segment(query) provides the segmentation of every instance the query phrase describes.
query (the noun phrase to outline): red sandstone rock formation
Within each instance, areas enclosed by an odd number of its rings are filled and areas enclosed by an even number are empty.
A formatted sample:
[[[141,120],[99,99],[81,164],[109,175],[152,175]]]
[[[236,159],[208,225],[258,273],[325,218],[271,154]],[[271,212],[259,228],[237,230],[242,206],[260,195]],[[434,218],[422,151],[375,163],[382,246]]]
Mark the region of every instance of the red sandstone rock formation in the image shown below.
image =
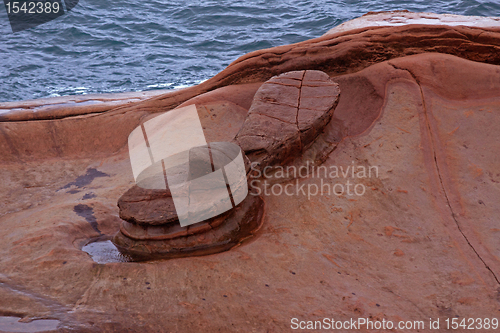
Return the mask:
[[[252,162],[257,163],[261,169],[274,164],[280,165],[298,155],[314,141],[330,121],[339,98],[338,84],[334,83],[324,72],[309,70],[288,72],[272,78],[264,83],[256,93],[246,119],[235,138],[236,141]]]
[[[363,28],[325,36],[297,44],[254,52],[238,59],[220,74],[200,85],[125,106],[82,114],[63,108],[36,113],[26,110],[3,113],[0,125],[1,187],[0,314],[61,320],[61,327],[81,331],[220,331],[287,331],[292,318],[321,321],[323,317],[345,320],[362,317],[377,320],[420,320],[454,318],[498,317],[500,277],[499,233],[500,163],[498,152],[500,139],[500,30],[485,28],[413,25],[398,27]],[[134,184],[125,143],[129,132],[153,114],[176,106],[196,103],[208,141],[231,141],[241,128],[256,91],[268,78],[291,70],[323,70],[340,86],[341,96],[331,120],[317,141],[300,155],[318,167],[377,167],[371,177],[300,177],[296,183],[312,190],[317,186],[352,183],[365,186],[363,196],[331,193],[309,196],[301,193],[264,196],[266,207],[263,225],[256,240],[230,251],[210,256],[143,263],[96,264],[80,247],[90,240],[115,235],[120,225],[116,200]]]

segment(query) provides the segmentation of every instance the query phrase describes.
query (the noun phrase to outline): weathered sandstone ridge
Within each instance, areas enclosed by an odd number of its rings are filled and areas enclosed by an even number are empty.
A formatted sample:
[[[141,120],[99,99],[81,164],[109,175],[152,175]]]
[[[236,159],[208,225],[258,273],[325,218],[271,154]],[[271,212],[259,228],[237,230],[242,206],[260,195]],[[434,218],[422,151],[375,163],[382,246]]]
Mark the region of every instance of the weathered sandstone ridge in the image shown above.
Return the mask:
[[[2,187],[0,191],[0,315],[58,319],[62,331],[103,332],[137,331],[210,332],[289,331],[291,318],[306,320],[369,318],[373,320],[422,320],[427,324],[429,319],[498,317],[500,306],[500,207],[500,157],[497,153],[500,143],[500,28],[455,26],[409,25],[393,27],[360,28],[331,34],[300,43],[258,51],[243,56],[213,78],[200,85],[118,107],[83,112],[63,107],[37,113],[27,109],[13,110],[0,114],[0,146]],[[261,228],[253,241],[226,252],[206,256],[137,263],[96,263],[80,248],[91,240],[110,238],[121,228],[117,200],[134,185],[126,144],[128,134],[142,122],[176,106],[196,104],[208,142],[233,141],[244,124],[257,90],[274,75],[302,70],[322,70],[341,88],[339,102],[324,129],[290,165],[377,167],[379,172],[367,178],[300,177],[285,184],[311,185],[357,183],[365,187],[363,196],[327,194],[262,195],[266,207]]]

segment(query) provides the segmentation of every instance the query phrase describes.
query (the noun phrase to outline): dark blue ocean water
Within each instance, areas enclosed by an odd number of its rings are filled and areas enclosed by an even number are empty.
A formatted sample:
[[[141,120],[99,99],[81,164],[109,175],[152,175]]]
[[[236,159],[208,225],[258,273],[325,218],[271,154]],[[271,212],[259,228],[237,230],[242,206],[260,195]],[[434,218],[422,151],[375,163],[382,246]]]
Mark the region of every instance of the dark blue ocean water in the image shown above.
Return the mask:
[[[4,4],[0,3],[0,102],[55,96],[94,93],[171,89],[196,84],[215,75],[240,56],[254,50],[298,42],[319,36],[338,24],[360,16],[369,11],[404,9],[429,12],[487,16],[500,16],[500,1],[470,0],[387,0],[359,0],[311,1],[305,0],[245,1],[157,0],[80,0],[79,4],[67,14],[51,22],[14,34],[9,26]]]

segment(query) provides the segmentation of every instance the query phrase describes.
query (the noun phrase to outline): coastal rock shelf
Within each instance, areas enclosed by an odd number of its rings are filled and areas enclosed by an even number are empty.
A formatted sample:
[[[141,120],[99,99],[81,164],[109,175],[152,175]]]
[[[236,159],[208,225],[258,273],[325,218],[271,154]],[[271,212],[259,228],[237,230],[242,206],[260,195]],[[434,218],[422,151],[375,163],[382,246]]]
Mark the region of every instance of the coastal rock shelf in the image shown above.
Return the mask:
[[[459,318],[498,318],[500,277],[500,207],[500,154],[500,30],[497,26],[456,26],[447,21],[445,25],[357,26],[352,30],[338,31],[301,43],[252,52],[238,59],[219,74],[199,85],[124,105],[85,112],[62,108],[33,112],[9,110],[0,115],[0,227],[0,313],[10,321],[13,317],[53,321],[62,331],[95,332],[152,331],[217,332],[232,328],[236,331],[289,331],[291,318],[335,318],[340,321],[359,317],[390,321]],[[172,227],[175,218],[166,194],[135,189],[127,147],[128,134],[143,122],[176,107],[195,105],[208,142],[238,142],[245,128],[263,129],[251,114],[265,114],[256,103],[271,104],[275,101],[259,97],[264,91],[279,91],[274,117],[295,126],[294,131],[264,132],[265,136],[284,143],[301,140],[300,151],[292,162],[302,161],[329,144],[313,172],[279,184],[224,214],[207,223],[218,234],[197,230],[181,239],[176,232],[190,232]],[[217,254],[141,262],[98,263],[80,249],[95,240],[109,240],[121,230],[126,237],[114,242],[143,253],[157,234],[173,241],[155,243],[169,251],[182,241],[191,250],[194,246],[241,239],[233,234],[248,217],[256,222],[263,211],[257,238]],[[309,71],[321,71],[330,101],[317,107],[320,112],[303,124],[292,115],[301,116],[299,102],[267,80],[299,84],[287,72],[302,73],[304,81]],[[270,139],[257,149],[245,148],[250,159],[271,167],[288,162],[279,146]],[[331,178],[334,167],[376,169],[369,177],[349,173]],[[348,183],[363,190],[361,195],[319,191]],[[405,13],[382,13],[396,21]],[[134,196],[144,209],[135,209]],[[158,213],[157,208],[170,210],[170,214]]]
[[[228,250],[240,244],[253,236],[261,228],[264,211],[264,201],[258,196],[249,196],[234,208],[207,220],[184,227],[180,225],[171,192],[169,188],[165,190],[145,189],[135,185],[122,195],[118,201],[119,215],[121,219],[120,230],[112,239],[113,243],[124,256],[136,261],[140,261],[156,259],[167,259],[212,254]]]

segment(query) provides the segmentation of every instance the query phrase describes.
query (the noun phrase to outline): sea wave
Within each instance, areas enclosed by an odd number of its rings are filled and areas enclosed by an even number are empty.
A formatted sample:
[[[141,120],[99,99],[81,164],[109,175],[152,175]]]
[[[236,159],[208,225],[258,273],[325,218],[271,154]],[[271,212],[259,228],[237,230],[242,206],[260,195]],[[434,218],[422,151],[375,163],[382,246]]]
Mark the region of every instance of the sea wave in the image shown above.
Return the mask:
[[[492,1],[466,0],[439,1],[393,0],[385,1],[371,0],[301,1],[295,0],[269,1],[184,1],[176,0],[165,2],[150,0],[141,1],[119,0],[112,1],[80,0],[79,4],[70,12],[51,22],[14,34],[9,27],[4,5],[0,3],[0,54],[2,61],[0,72],[0,102],[66,95],[179,88],[196,84],[213,76],[239,57],[254,50],[293,43],[320,36],[334,26],[370,11],[403,9],[441,13],[488,16],[500,16],[500,4]]]

